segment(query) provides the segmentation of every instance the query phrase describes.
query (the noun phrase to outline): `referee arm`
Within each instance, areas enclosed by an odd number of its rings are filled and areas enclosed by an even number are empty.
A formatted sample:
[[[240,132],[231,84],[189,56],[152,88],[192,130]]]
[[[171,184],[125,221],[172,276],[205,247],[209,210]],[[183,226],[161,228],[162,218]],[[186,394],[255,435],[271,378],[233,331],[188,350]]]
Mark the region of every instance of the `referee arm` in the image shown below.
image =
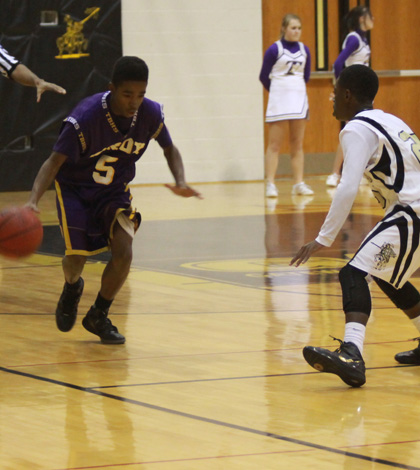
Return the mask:
[[[63,88],[53,83],[47,82],[40,78],[27,67],[21,63],[19,63],[10,75],[13,80],[22,85],[35,87],[37,90],[37,102],[40,102],[41,96],[45,91],[52,91],[61,94],[66,94],[66,90]]]

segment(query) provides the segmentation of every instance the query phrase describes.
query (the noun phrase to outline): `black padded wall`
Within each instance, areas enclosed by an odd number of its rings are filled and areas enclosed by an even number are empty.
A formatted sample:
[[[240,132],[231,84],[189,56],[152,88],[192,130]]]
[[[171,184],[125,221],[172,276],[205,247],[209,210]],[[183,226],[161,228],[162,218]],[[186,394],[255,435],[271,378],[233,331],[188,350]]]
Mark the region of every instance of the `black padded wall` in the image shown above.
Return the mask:
[[[44,93],[40,103],[36,103],[36,93],[34,88],[22,86],[0,76],[0,191],[10,191],[29,190],[41,165],[50,154],[62,121],[68,113],[82,98],[107,89],[113,64],[122,54],[121,19],[121,4],[119,0],[0,0],[0,44],[40,77],[60,85],[67,90],[67,94]],[[58,24],[52,24],[56,15]],[[48,24],[42,24],[42,17]]]

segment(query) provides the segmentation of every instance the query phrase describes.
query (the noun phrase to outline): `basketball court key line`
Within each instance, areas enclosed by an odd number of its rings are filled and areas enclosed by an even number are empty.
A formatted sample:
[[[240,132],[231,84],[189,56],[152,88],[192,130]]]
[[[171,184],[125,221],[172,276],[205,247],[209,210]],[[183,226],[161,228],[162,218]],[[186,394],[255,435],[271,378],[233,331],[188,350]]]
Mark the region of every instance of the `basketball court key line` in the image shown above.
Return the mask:
[[[126,398],[64,382],[14,370],[5,368],[0,366],[0,371],[52,384],[70,388],[76,390],[138,406],[153,410],[162,412],[189,419],[249,433],[307,447],[361,460],[372,462],[395,468],[399,468],[407,470],[420,470],[420,467],[416,467],[386,460],[346,451],[285,436],[231,423],[204,417],[151,404],[128,398]]]

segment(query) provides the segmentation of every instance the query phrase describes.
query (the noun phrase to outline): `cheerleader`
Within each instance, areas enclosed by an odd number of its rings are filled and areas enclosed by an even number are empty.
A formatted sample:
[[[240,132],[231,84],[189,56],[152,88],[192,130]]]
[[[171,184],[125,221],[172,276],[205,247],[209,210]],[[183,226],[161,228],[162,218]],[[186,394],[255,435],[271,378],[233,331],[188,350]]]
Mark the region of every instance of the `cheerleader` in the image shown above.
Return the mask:
[[[335,81],[343,69],[351,65],[358,64],[369,66],[371,51],[366,36],[368,31],[374,27],[373,18],[369,9],[364,6],[358,6],[349,11],[345,19],[346,30],[348,31],[343,43],[342,49],[333,66]],[[333,172],[328,177],[326,181],[327,186],[336,187],[340,179],[341,169],[343,162],[343,154],[340,146],[338,146],[335,159],[333,165]]]
[[[278,158],[287,128],[289,126],[291,163],[294,182],[292,194],[297,195],[312,195],[314,191],[303,181],[304,161],[303,142],[306,123],[308,116],[308,100],[306,90],[306,85],[310,76],[310,64],[311,60],[309,48],[299,41],[302,29],[300,17],[293,14],[288,14],[282,19],[281,35],[280,39],[270,46],[265,53],[259,78],[265,89],[269,92],[269,96],[265,120],[269,126],[268,144],[265,157],[266,187],[266,197],[275,197],[279,194],[274,181],[278,165]]]

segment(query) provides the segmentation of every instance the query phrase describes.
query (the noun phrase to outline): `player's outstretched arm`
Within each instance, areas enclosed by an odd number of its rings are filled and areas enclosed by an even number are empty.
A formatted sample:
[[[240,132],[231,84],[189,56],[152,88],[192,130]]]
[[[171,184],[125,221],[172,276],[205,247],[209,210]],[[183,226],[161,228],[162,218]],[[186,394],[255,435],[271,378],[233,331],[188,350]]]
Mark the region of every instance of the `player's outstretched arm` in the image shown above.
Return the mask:
[[[61,94],[66,94],[66,90],[63,88],[53,83],[47,82],[39,77],[23,64],[19,64],[12,73],[11,76],[13,80],[22,85],[35,87],[37,90],[37,102],[39,102],[42,94],[46,91],[52,91]]]
[[[173,145],[163,148],[164,154],[171,172],[174,177],[175,181],[175,185],[164,184],[169,189],[175,194],[184,197],[196,197],[200,199],[203,199],[202,195],[197,191],[192,188],[186,184],[185,179],[184,169],[182,159],[179,151],[176,146],[172,144]]]
[[[196,197],[200,199],[203,199],[203,197],[200,193],[189,186],[187,185],[183,186],[179,186],[175,185],[165,184],[165,188],[166,187],[172,191],[176,195],[188,198],[189,197]]]
[[[41,167],[35,179],[29,200],[25,206],[36,212],[39,212],[37,205],[42,196],[49,188],[53,182],[60,168],[67,158],[67,156],[53,151],[50,156]]]
[[[291,266],[294,265],[297,267],[301,264],[303,264],[316,252],[320,250],[324,246],[314,240],[302,246],[298,252],[292,259],[289,265]]]

